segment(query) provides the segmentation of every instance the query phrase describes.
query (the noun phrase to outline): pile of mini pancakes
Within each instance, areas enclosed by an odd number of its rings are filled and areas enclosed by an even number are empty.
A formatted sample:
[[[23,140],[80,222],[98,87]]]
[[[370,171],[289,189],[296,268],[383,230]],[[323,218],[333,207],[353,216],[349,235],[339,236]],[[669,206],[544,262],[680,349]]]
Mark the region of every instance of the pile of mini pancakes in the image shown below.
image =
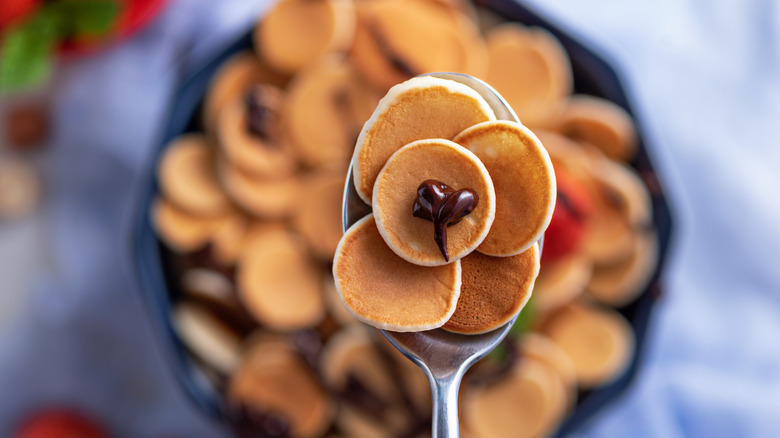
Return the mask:
[[[654,269],[657,252],[646,185],[629,165],[637,148],[633,121],[621,108],[598,98],[572,95],[572,75],[565,51],[548,32],[511,23],[467,3],[447,0],[280,0],[257,25],[254,35],[255,51],[235,54],[219,69],[203,102],[202,130],[183,135],[166,146],[158,167],[159,195],[153,206],[152,221],[170,256],[167,264],[175,295],[172,320],[181,339],[216,387],[224,393],[231,422],[241,434],[298,437],[373,437],[430,436],[430,395],[425,375],[343,306],[332,275],[332,261],[342,235],[341,204],[347,169],[362,129],[390,88],[429,71],[463,72],[485,80],[502,94],[548,152],[557,179],[557,202],[546,234],[541,264],[531,298],[522,314],[533,317],[528,331],[506,340],[506,354],[489,356],[468,373],[461,388],[461,435],[476,438],[550,435],[576,405],[577,396],[617,379],[633,356],[633,332],[617,309],[632,302],[644,289]],[[472,222],[485,228],[487,218],[477,219],[491,199],[487,194],[471,215],[447,229],[451,256],[475,244],[458,246],[456,227]],[[485,177],[478,168],[476,183],[447,182],[457,188],[484,185]],[[431,223],[408,215],[428,229],[433,256],[442,257],[433,243]],[[373,203],[373,183],[362,196]],[[421,266],[421,270],[445,269],[447,265]],[[487,231],[496,229],[497,212]]]

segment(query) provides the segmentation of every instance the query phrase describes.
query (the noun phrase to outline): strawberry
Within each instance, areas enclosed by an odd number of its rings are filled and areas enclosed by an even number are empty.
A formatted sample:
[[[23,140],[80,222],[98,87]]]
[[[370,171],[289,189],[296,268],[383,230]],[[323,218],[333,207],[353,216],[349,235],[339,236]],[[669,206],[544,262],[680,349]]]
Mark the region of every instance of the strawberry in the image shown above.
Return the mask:
[[[68,410],[55,409],[40,412],[35,414],[22,425],[14,436],[14,438],[107,438],[108,434],[103,429],[100,425],[93,420],[76,413]]]
[[[588,191],[574,178],[566,172],[556,168],[557,194],[556,204],[551,221],[545,233],[542,255],[542,263],[554,260],[574,252],[579,246],[584,236],[586,229],[586,222],[593,210],[593,202]]]
[[[21,21],[29,16],[36,11],[42,2],[42,0],[2,0],[2,7],[0,7],[0,32],[2,32],[6,27]]]

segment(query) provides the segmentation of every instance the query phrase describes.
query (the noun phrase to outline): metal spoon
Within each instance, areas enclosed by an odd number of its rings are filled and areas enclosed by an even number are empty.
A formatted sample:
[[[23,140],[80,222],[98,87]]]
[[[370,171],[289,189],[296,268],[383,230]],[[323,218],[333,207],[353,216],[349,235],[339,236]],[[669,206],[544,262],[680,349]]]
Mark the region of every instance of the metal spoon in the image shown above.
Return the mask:
[[[404,333],[380,330],[394,346],[423,370],[427,377],[431,388],[433,403],[433,438],[459,438],[458,403],[458,392],[463,375],[475,363],[495,348],[508,333],[517,318],[513,318],[506,324],[488,333],[477,335],[463,335],[453,333],[440,329],[418,332],[408,332]],[[477,91],[487,102],[499,120],[519,121],[515,113],[502,97],[491,87],[482,81],[471,76],[454,73],[433,73],[429,76],[460,82]],[[348,172],[343,202],[343,225],[345,231],[358,220],[371,212],[371,207],[365,204],[356,192],[353,182],[353,170],[351,165]]]

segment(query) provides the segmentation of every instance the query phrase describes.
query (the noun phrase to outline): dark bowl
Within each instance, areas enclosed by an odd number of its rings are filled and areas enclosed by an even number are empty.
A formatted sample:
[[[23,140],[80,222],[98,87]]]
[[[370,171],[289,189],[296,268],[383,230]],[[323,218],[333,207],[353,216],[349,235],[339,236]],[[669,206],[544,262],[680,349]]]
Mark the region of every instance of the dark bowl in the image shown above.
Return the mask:
[[[174,374],[193,402],[206,414],[221,421],[229,422],[229,411],[224,398],[217,387],[183,345],[173,328],[171,314],[173,301],[178,292],[164,246],[155,234],[150,218],[150,211],[153,199],[158,192],[155,170],[161,153],[168,142],[186,132],[201,131],[201,105],[211,79],[222,63],[235,53],[252,47],[251,33],[247,33],[207,62],[182,83],[172,100],[168,110],[169,116],[152,158],[148,164],[132,236],[136,269],[145,301],[156,332]],[[659,260],[649,285],[635,302],[617,310],[625,316],[634,329],[637,349],[626,372],[610,384],[580,395],[576,408],[560,427],[556,436],[561,437],[577,429],[618,397],[629,385],[636,376],[643,357],[644,345],[654,305],[661,293],[660,275],[663,271],[672,231],[672,218],[660,184],[652,165],[641,122],[631,104],[617,73],[602,56],[568,34],[551,20],[521,4],[506,0],[487,1],[487,6],[507,19],[546,29],[558,38],[568,53],[573,71],[575,92],[605,98],[627,110],[633,116],[639,135],[639,152],[631,165],[638,171],[649,190],[652,199],[653,219],[659,246]]]

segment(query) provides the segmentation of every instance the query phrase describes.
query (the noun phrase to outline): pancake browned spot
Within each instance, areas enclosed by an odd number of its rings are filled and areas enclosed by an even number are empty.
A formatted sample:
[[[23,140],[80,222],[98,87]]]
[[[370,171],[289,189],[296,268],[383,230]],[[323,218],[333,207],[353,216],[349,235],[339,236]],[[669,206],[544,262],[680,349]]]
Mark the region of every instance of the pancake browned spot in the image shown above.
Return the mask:
[[[483,98],[468,86],[452,81],[427,76],[414,78],[391,88],[379,103],[371,117],[365,124],[358,139],[353,160],[354,181],[358,193],[363,200],[370,204],[374,184],[379,173],[392,154],[405,145],[415,140],[437,138],[450,139],[468,127],[481,122],[495,119],[495,115]]]
[[[240,299],[249,312],[262,324],[277,330],[295,330],[314,326],[324,318],[325,309],[319,272],[316,267],[309,259],[305,246],[290,233],[282,230],[271,228],[264,232],[256,234],[237,264],[236,280]]]
[[[539,28],[528,28],[516,23],[508,23],[493,28],[486,35],[489,57],[489,66],[486,80],[505,98],[516,113],[523,124],[534,127],[545,125],[561,110],[564,100],[572,91],[572,81],[571,70],[566,52],[552,35]]]
[[[545,149],[533,133],[518,123],[507,121],[494,121],[479,124],[466,129],[455,137],[454,141],[473,151],[485,165],[495,186],[496,196],[496,217],[488,235],[477,250],[486,254],[500,256],[517,254],[527,249],[541,237],[550,222],[555,205],[556,193],[556,183],[551,161]]]
[[[461,259],[462,279],[461,292],[455,313],[442,328],[458,333],[471,334],[484,333],[502,326],[518,314],[531,296],[535,279],[539,272],[539,260],[538,245],[534,245],[529,249],[518,255],[506,257],[494,257],[475,252]]]
[[[294,73],[313,62],[326,53],[344,51],[351,45],[355,27],[355,12],[352,0],[320,0],[316,1],[300,0],[283,0],[276,3],[258,25],[254,34],[254,41],[260,57],[276,69],[288,73]]]
[[[219,215],[230,207],[230,202],[217,181],[214,165],[214,150],[208,143],[205,136],[198,134],[186,134],[176,138],[167,145],[160,160],[157,176],[161,191],[169,201],[182,209],[197,215],[212,216]]]
[[[281,113],[284,96],[278,88],[268,85],[253,85],[244,93],[237,96],[226,104],[218,119],[217,133],[219,148],[223,156],[245,172],[259,178],[278,178],[291,174],[296,168],[296,157],[289,140],[284,133],[281,124]]]
[[[611,309],[577,304],[572,304],[561,309],[544,322],[542,331],[565,351],[574,364],[580,386],[584,388],[591,388],[606,384],[619,376],[629,364],[634,348],[634,339],[631,327],[622,315]]]
[[[425,266],[442,265],[458,259],[473,251],[485,238],[493,222],[496,206],[496,200],[492,182],[485,167],[473,153],[449,140],[439,139],[413,141],[392,155],[380,173],[374,186],[372,206],[378,229],[385,241],[395,253],[409,262]],[[413,207],[417,199],[420,184],[427,180],[434,180],[445,184],[453,190],[469,189],[476,193],[476,203],[472,211],[456,223],[446,226],[446,248],[450,259],[444,257],[434,237],[435,222],[413,216]]]
[[[360,320],[378,328],[396,331],[418,331],[440,327],[449,319],[454,311],[460,291],[460,262],[456,261],[447,265],[435,267],[425,267],[409,263],[396,255],[385,243],[376,226],[373,215],[369,215],[354,224],[343,236],[332,265],[337,288],[347,309]]]

